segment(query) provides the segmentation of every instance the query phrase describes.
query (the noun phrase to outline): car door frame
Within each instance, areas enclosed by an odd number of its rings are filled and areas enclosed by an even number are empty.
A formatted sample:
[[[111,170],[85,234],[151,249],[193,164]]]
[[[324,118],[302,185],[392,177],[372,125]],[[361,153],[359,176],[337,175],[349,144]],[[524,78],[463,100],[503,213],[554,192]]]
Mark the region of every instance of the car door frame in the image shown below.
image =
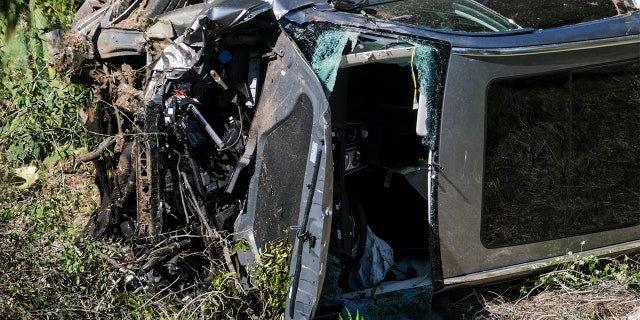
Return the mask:
[[[285,239],[293,246],[289,270],[290,281],[284,319],[307,319],[311,317],[317,305],[324,278],[331,229],[333,173],[331,159],[329,105],[321,84],[299,50],[283,30],[274,45],[249,136],[245,158],[250,156],[255,147],[255,169],[250,182],[245,212],[238,217],[235,227],[238,237],[247,239],[252,251],[239,254],[242,263],[250,268],[256,263],[255,258],[270,243]]]

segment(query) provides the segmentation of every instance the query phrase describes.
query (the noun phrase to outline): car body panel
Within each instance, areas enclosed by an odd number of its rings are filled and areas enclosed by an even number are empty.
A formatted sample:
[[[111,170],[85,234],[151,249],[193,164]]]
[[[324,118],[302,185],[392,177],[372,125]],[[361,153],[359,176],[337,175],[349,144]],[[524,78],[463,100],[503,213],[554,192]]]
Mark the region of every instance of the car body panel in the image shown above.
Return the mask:
[[[445,285],[456,281],[448,279],[476,273],[564,255],[568,252],[577,252],[618,245],[625,246],[638,246],[627,242],[637,239],[640,226],[636,226],[511,247],[488,249],[480,242],[484,157],[486,130],[486,122],[477,120],[487,118],[485,114],[488,88],[491,83],[497,79],[564,71],[625,61],[640,61],[640,36],[625,33],[594,46],[592,41],[553,44],[546,47],[537,47],[527,42],[526,48],[496,50],[476,48],[454,48],[447,75],[448,83],[444,98],[441,135],[440,163],[445,169],[439,176],[438,214],[440,245],[444,281]],[[571,32],[570,27],[547,31],[559,33]],[[464,78],[467,82],[450,80]],[[559,35],[555,38],[562,38],[570,35]],[[490,279],[485,273],[484,281]],[[479,41],[478,47],[485,45]]]
[[[240,237],[247,239],[251,245],[252,251],[249,260],[269,243],[285,238],[293,245],[292,261],[290,267],[292,279],[288,294],[287,309],[285,313],[287,319],[302,319],[311,317],[319,299],[328,248],[332,200],[331,149],[327,147],[330,136],[329,106],[321,86],[310,67],[289,38],[283,32],[274,48],[275,58],[268,64],[266,76],[268,82],[264,85],[250,133],[250,139],[256,139],[256,169],[249,187],[246,213],[238,217],[235,228]]]
[[[168,127],[178,128],[181,119],[170,119],[168,103],[182,92],[170,93],[171,83],[192,82],[199,95],[214,94],[209,122],[223,122],[213,116],[230,89],[212,66],[228,71],[225,76],[248,101],[235,112],[242,124],[242,108],[253,114],[250,124],[241,152],[228,156],[211,126],[194,105],[179,111],[185,119],[195,116],[216,144],[218,149],[207,151],[212,159],[225,163],[225,169],[204,164],[184,170],[178,184],[189,185],[189,179],[199,180],[199,173],[222,176],[221,185],[228,184],[222,197],[217,184],[190,205],[201,215],[210,203],[229,205],[231,197],[238,209],[217,224],[225,227],[227,218],[237,213],[232,227],[236,240],[245,239],[252,249],[237,254],[240,264],[250,269],[257,263],[256,256],[274,241],[285,239],[292,245],[285,319],[312,319],[319,304],[329,262],[330,239],[356,234],[356,213],[348,208],[349,197],[360,197],[381,207],[391,201],[394,206],[374,208],[371,220],[359,218],[363,225],[376,219],[382,235],[418,242],[411,253],[421,265],[420,275],[396,281],[384,281],[364,289],[349,288],[338,299],[344,301],[419,289],[438,289],[504,280],[555,264],[570,251],[600,255],[640,250],[640,224],[556,237],[550,240],[509,245],[489,245],[482,240],[482,224],[487,170],[488,94],[492,85],[506,79],[553,74],[618,63],[640,62],[640,11],[605,19],[548,30],[523,29],[505,19],[495,32],[473,32],[403,24],[396,21],[376,19],[365,11],[344,13],[325,2],[301,1],[221,0],[188,7],[158,17],[160,21],[144,32],[112,28],[106,7],[77,21],[73,28],[95,41],[96,51],[101,59],[147,54],[147,83],[136,116],[144,119],[145,133],[171,132]],[[246,87],[251,62],[269,61],[255,78],[263,80],[259,95],[249,94]],[[415,185],[393,194],[388,186],[394,175],[405,178]],[[154,211],[161,202],[157,184],[148,190],[155,202],[141,202],[147,211]],[[347,267],[351,269],[355,241],[349,238],[342,254]],[[247,45],[237,51],[247,55],[237,66],[221,47],[235,49]],[[150,140],[139,147],[165,153],[166,163],[172,154]],[[182,137],[184,145],[173,150],[186,160],[189,156],[188,139]],[[349,129],[358,128],[360,134],[347,149]],[[408,214],[403,210],[412,195],[420,199]],[[322,41],[325,56],[315,59],[315,45]],[[242,190],[234,189],[238,177],[244,174],[247,182]],[[153,56],[144,40],[150,40],[162,53]],[[335,237],[338,217],[343,224],[353,223]],[[278,36],[264,40],[259,31],[264,29]],[[414,182],[400,172],[419,172],[410,179],[429,179]],[[156,177],[145,176],[142,182],[161,184]],[[413,62],[422,59],[433,65],[416,67]],[[161,161],[145,172],[158,174]],[[420,77],[437,84],[427,90]],[[384,172],[384,185],[371,177]],[[392,72],[393,76],[377,78],[380,70]],[[400,162],[386,162],[382,155],[388,156]],[[371,167],[359,166],[362,160],[371,162]],[[193,183],[202,189],[214,185]],[[387,96],[399,101],[379,101]],[[167,122],[158,121],[164,111]],[[424,99],[430,99],[428,112]],[[184,171],[193,173],[188,180]],[[111,38],[123,38],[114,44]],[[191,197],[198,193],[188,190]]]
[[[443,40],[451,43],[454,48],[504,48],[548,45],[558,43],[566,43],[619,37],[625,35],[638,35],[640,28],[640,12],[636,11],[632,13],[594,21],[551,29],[539,30],[527,28],[498,32],[450,32],[409,25],[394,24],[387,21],[373,21],[365,16],[351,15],[310,8],[289,13],[282,18],[300,24],[312,21],[328,21],[345,26],[351,26],[367,28],[373,30],[381,30],[401,34],[408,34],[418,37]]]
[[[370,20],[366,16],[348,15],[315,8],[309,8],[287,14],[284,19],[300,24],[311,21],[331,21],[346,28],[373,29],[380,33],[400,33],[414,37],[446,41],[452,45],[452,54],[447,73],[440,137],[439,164],[444,168],[438,176],[437,219],[431,221],[432,227],[438,230],[439,246],[432,253],[443,260],[441,265],[434,265],[436,275],[441,273],[444,285],[459,282],[451,279],[488,270],[496,270],[510,266],[562,256],[569,251],[588,250],[607,247],[610,252],[617,243],[626,248],[636,236],[640,228],[634,227],[601,232],[586,236],[578,236],[508,248],[487,249],[480,242],[480,212],[482,205],[485,123],[477,120],[486,118],[484,114],[487,86],[496,79],[575,69],[603,64],[640,59],[640,12],[564,27],[537,31],[525,29],[484,34],[445,32]],[[483,281],[491,281],[490,277],[484,276]]]

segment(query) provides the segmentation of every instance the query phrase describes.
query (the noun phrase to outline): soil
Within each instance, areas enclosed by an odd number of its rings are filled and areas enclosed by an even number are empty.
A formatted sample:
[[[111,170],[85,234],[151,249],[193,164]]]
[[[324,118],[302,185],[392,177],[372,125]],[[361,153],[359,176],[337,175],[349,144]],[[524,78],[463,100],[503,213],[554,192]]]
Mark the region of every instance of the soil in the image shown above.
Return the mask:
[[[103,64],[101,69],[97,68],[90,70],[88,74],[94,95],[94,102],[103,105],[108,109],[115,107],[129,114],[135,113],[138,102],[142,99],[143,91],[135,88],[139,86],[139,72],[126,62],[119,65]],[[103,100],[108,97],[108,101]]]
[[[64,72],[64,71],[77,69],[82,65],[85,60],[92,59],[94,54],[89,40],[77,32],[72,30],[71,30],[64,33],[60,41],[53,44],[57,53],[52,55],[52,63],[54,68],[59,72]]]
[[[637,291],[630,290],[630,285],[615,281],[603,281],[597,284],[580,288],[564,286],[535,288],[525,293],[519,291],[524,286],[524,282],[517,282],[480,288],[470,291],[461,291],[435,296],[433,303],[435,312],[445,319],[526,319],[637,319],[640,315],[640,296]]]
[[[118,23],[114,24],[114,27],[126,29],[140,30],[144,30],[144,28],[150,24],[151,20],[147,17],[144,14],[148,2],[147,0],[143,0],[137,9],[135,10],[124,19]]]
[[[101,202],[99,190],[95,182],[95,169],[92,163],[76,163],[75,167],[61,175],[53,170],[49,170],[44,173],[48,181],[54,179],[65,185],[66,190],[77,196],[76,202],[72,204],[77,205],[77,209],[69,208],[68,212],[74,212],[68,218],[68,222],[78,218],[82,223],[82,225],[86,225],[91,214],[95,209],[95,207]],[[71,163],[68,163],[67,168],[71,168]]]

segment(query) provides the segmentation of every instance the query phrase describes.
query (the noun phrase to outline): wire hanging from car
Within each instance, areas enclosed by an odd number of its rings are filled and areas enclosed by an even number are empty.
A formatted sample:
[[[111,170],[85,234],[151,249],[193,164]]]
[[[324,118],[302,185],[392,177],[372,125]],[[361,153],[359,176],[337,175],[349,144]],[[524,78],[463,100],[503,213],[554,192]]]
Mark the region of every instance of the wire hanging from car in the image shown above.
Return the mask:
[[[180,172],[182,171],[180,170],[181,158],[182,156],[177,150],[173,149],[171,150],[176,153],[178,157],[176,168],[178,175],[178,185],[180,193],[182,205],[185,217],[185,221],[188,226],[190,222],[189,216],[189,212],[187,210],[185,203],[184,192],[182,184],[182,180]],[[188,184],[188,181],[184,182]]]
[[[418,105],[417,84],[416,74],[414,64],[414,59],[416,47],[415,46],[412,50],[411,59],[411,64],[410,69],[414,87],[413,97],[413,101],[414,109],[417,109]]]
[[[233,103],[237,106],[238,116],[240,124],[239,132],[234,142],[220,149],[219,151],[223,151],[228,150],[233,147],[239,142],[242,137],[243,127],[243,120],[242,111],[240,105],[237,103]]]

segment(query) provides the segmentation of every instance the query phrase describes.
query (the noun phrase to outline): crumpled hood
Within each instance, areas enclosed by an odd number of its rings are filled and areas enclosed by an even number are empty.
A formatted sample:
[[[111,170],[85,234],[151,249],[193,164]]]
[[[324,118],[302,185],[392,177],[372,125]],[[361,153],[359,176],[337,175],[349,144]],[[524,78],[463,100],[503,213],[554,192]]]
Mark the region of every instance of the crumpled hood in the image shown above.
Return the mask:
[[[314,5],[315,4],[326,3],[326,1],[310,0],[265,0],[272,5],[274,14],[278,20],[287,13],[295,9]]]

